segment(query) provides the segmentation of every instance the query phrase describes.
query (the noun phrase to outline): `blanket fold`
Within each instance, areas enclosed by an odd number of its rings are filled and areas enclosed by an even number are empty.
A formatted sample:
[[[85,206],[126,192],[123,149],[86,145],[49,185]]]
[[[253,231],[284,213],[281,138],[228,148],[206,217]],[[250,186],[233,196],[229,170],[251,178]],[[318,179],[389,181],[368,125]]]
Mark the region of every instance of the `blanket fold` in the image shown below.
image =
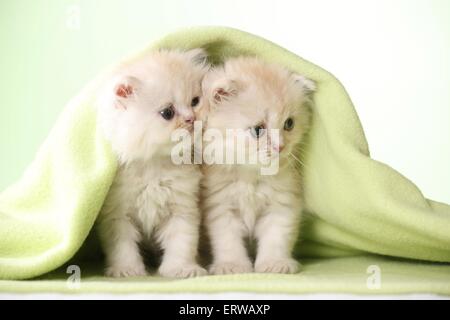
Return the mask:
[[[228,57],[239,55],[255,55],[272,63],[277,63],[316,81],[318,87],[313,114],[313,125],[303,152],[302,164],[304,189],[308,215],[301,232],[301,240],[296,250],[298,256],[330,258],[349,255],[378,254],[395,257],[450,263],[450,206],[426,199],[412,182],[388,166],[370,158],[369,151],[362,127],[351,101],[344,88],[332,74],[313,64],[262,38],[234,29],[219,27],[201,27],[184,30],[171,34],[156,42],[142,53],[161,48],[189,49],[199,47],[206,48],[214,63],[219,63]],[[0,279],[23,279],[35,277],[51,271],[66,263],[80,248],[92,227],[114,177],[117,163],[108,145],[103,139],[96,125],[95,100],[96,89],[102,82],[103,74],[67,106],[34,160],[19,182],[0,194]]]

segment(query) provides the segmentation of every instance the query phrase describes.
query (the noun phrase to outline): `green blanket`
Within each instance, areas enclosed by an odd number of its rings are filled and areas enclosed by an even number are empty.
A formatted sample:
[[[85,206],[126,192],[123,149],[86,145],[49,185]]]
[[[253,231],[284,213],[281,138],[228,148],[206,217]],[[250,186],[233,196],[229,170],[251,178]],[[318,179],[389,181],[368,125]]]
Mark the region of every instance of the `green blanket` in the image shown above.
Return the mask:
[[[309,292],[333,291],[338,292],[371,292],[365,281],[370,275],[370,265],[376,265],[381,273],[382,285],[377,292],[429,292],[450,294],[450,260],[450,206],[426,199],[413,183],[391,168],[370,158],[368,148],[360,122],[351,101],[342,85],[328,72],[264,39],[234,29],[215,27],[205,27],[186,30],[169,35],[151,46],[148,50],[159,48],[185,48],[204,47],[217,64],[227,57],[241,54],[256,55],[265,60],[283,65],[316,81],[318,85],[315,101],[313,124],[303,156],[303,171],[307,213],[296,255],[304,258],[304,271],[298,275],[242,275],[200,278],[187,280],[170,280],[153,277],[145,279],[109,279],[101,277],[101,262],[82,262],[82,258],[72,259],[84,243],[92,227],[114,177],[117,164],[108,144],[104,141],[97,127],[94,105],[96,90],[109,71],[99,77],[68,105],[33,162],[20,181],[0,195],[0,280],[0,291],[67,290],[65,268],[69,264],[80,264],[82,272],[82,290],[91,291],[131,292],[136,291],[170,292],[201,291]],[[34,278],[39,277],[35,280],[18,282],[13,280]],[[95,251],[86,244],[83,251]]]

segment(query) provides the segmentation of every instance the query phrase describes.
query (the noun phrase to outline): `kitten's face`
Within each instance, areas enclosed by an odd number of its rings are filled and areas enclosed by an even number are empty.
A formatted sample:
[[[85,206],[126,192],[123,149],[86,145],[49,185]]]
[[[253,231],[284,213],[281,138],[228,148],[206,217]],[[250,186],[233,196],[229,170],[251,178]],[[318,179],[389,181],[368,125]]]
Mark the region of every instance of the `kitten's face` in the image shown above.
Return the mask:
[[[204,97],[209,100],[208,128],[216,128],[225,133],[226,129],[241,129],[246,137],[247,141],[259,142],[259,144],[251,143],[246,143],[246,156],[252,156],[258,155],[259,159],[266,163],[275,157],[286,158],[300,142],[309,124],[310,116],[307,104],[311,93],[316,89],[313,82],[299,75],[293,74],[281,67],[267,64],[255,58],[238,58],[227,61],[223,68],[212,71],[204,78]],[[235,152],[228,148],[225,152]]]
[[[171,51],[163,51],[152,53],[138,62],[122,70],[106,94],[107,98],[103,111],[106,116],[106,130],[114,148],[122,159],[125,162],[137,159],[145,160],[156,155],[169,156],[174,143],[170,140],[175,129],[185,129],[192,132],[195,117],[194,110],[202,101],[201,83],[207,69],[205,52],[200,49],[195,49],[187,52]]]

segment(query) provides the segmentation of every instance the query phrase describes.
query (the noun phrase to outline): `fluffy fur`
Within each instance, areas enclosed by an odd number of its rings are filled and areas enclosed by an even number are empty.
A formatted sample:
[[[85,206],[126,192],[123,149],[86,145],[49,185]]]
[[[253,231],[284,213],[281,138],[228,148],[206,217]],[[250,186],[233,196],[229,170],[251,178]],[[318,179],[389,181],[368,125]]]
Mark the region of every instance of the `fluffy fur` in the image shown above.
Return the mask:
[[[299,173],[294,164],[298,161],[298,147],[308,127],[310,120],[309,106],[315,86],[313,82],[300,75],[294,74],[279,66],[267,64],[256,58],[248,57],[239,57],[225,62],[224,66],[211,71],[203,80],[204,96],[209,102],[198,112],[207,125],[207,129],[217,129],[224,133],[226,129],[244,129],[251,139],[257,139],[250,135],[250,128],[262,124],[267,130],[280,129],[279,141],[276,145],[267,133],[260,138],[268,142],[268,148],[255,150],[247,150],[247,154],[257,152],[271,159],[278,157],[277,150],[282,149],[279,155],[279,170],[277,175],[260,175],[260,164],[252,165],[203,165],[204,177],[202,181],[202,203],[205,228],[210,239],[213,259],[209,272],[215,274],[224,274],[248,272],[295,273],[299,271],[299,263],[291,257],[294,244],[297,238],[302,208]],[[250,257],[246,245],[246,239],[256,239],[256,255],[254,263]],[[284,130],[285,122],[289,117],[295,122],[291,131]],[[227,149],[226,152],[235,152]]]
[[[198,166],[172,164],[170,153],[175,142],[171,142],[171,133],[178,128],[192,129],[194,115],[192,106],[194,98],[202,96],[201,81],[207,70],[205,53],[200,48],[185,52],[175,51],[160,51],[152,53],[131,64],[121,67],[111,83],[106,87],[99,104],[99,121],[104,132],[118,158],[120,165],[114,182],[108,195],[98,220],[98,231],[107,262],[106,274],[113,277],[142,276],[146,275],[146,267],[140,249],[140,244],[155,243],[164,251],[159,271],[161,275],[169,277],[186,277],[202,275],[207,272],[196,263],[200,217],[198,206],[198,193],[201,174]],[[170,107],[174,113],[173,118],[169,120],[164,119],[161,112]]]

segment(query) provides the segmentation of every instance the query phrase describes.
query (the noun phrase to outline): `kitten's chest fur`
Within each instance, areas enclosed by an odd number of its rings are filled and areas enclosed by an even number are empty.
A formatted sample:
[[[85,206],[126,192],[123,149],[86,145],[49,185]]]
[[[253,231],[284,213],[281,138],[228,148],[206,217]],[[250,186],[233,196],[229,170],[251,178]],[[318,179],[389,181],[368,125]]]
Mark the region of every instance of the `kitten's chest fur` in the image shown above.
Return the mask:
[[[265,209],[270,205],[270,195],[272,192],[271,187],[267,180],[263,178],[259,175],[252,172],[248,173],[242,172],[237,172],[232,178],[232,180],[229,186],[232,194],[231,198],[234,199],[233,203],[235,210],[240,216],[244,222],[249,232],[251,233],[254,227],[256,221],[260,215],[264,213]]]
[[[292,198],[298,198],[297,192],[299,188],[297,184],[297,173],[284,167],[280,167],[278,174],[273,176],[262,176],[259,171],[250,170],[236,167],[231,170],[226,170],[219,166],[207,169],[205,174],[207,180],[204,186],[205,192],[211,196],[212,201],[227,203],[230,205],[230,209],[242,220],[250,236],[253,232],[256,224],[259,218],[265,214],[269,213],[273,208],[282,204],[292,206]]]
[[[169,163],[156,162],[147,164],[139,163],[134,163],[125,167],[121,167],[118,173],[111,193],[111,197],[115,197],[117,201],[122,201],[118,204],[123,209],[118,211],[125,213],[135,224],[139,226],[144,233],[149,233],[172,214],[172,208],[178,197],[181,193],[192,190],[196,190],[200,176],[200,172],[193,166],[177,166],[172,164],[169,159]]]

